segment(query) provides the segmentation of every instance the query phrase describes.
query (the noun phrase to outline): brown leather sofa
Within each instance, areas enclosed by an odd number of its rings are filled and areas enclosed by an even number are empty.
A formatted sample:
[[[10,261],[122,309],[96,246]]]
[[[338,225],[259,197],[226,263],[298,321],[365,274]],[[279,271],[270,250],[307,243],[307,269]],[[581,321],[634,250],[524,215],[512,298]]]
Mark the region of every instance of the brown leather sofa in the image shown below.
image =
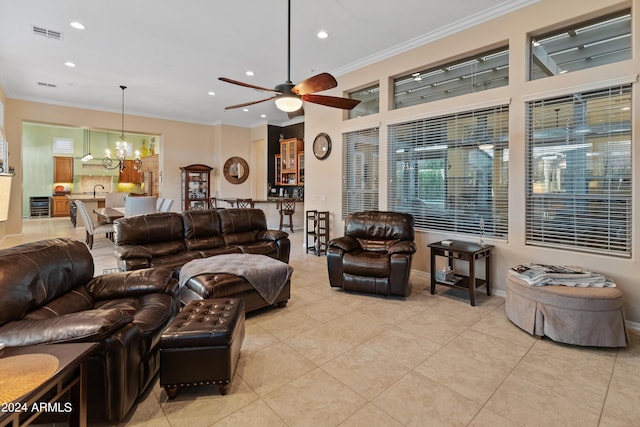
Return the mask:
[[[268,230],[265,214],[261,209],[249,209],[190,210],[180,213],[168,212],[126,217],[115,221],[115,254],[119,268],[124,271],[160,266],[175,268],[181,266],[190,260],[223,254],[240,253],[263,254],[279,260],[288,264],[290,251],[290,243],[287,233],[276,230]]]
[[[89,360],[88,414],[92,418],[114,421],[123,420],[131,410],[139,396],[144,393],[159,369],[158,343],[165,328],[175,316],[179,308],[178,285],[170,269],[162,268],[146,269],[94,277],[93,258],[83,241],[59,238],[30,243],[0,250],[0,342],[10,346],[73,342],[98,342],[100,347]]]
[[[349,214],[345,221],[344,236],[330,240],[328,244],[327,261],[330,284],[333,287],[340,287],[348,291],[361,292],[385,295],[407,296],[412,292],[409,280],[412,257],[416,250],[414,239],[414,220],[412,215],[405,213],[374,211],[368,211]]]

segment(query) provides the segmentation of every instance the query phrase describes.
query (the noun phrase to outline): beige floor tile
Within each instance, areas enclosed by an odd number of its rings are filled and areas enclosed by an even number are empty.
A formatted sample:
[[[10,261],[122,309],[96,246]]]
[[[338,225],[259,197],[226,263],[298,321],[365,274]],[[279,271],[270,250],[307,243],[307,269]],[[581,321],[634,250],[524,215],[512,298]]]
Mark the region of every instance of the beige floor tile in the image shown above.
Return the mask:
[[[358,344],[334,329],[326,325],[322,325],[285,340],[285,343],[310,360],[317,366],[321,365],[352,348]]]
[[[434,353],[441,348],[441,345],[433,342],[423,337],[417,335],[409,331],[396,328],[387,328],[376,336],[364,342],[363,345],[389,358],[402,365],[411,369],[416,367]]]
[[[480,361],[456,350],[449,349],[449,344],[430,357],[415,369],[415,371],[431,379],[481,405],[485,404],[492,394],[503,381],[511,371],[511,367],[499,367],[495,365],[488,359]]]
[[[469,425],[469,427],[518,427],[520,424],[517,423],[500,416],[485,408],[483,408],[476,416],[473,420]]]
[[[313,304],[305,305],[301,307],[294,305],[294,309],[319,322],[324,323],[328,322],[353,311],[352,308],[339,302],[323,298],[321,301],[317,301]]]
[[[232,414],[213,424],[214,427],[230,427],[249,426],[272,427],[280,427],[285,426],[284,422],[261,398],[240,409]],[[195,425],[191,427],[199,427]]]
[[[176,427],[183,426],[187,427],[202,426],[207,426],[233,413],[258,399],[257,394],[236,374],[230,385],[228,394],[224,396],[219,394],[216,385],[192,387],[186,387],[179,389],[177,397],[173,400],[168,400],[165,394],[161,400],[161,407],[171,425]]]
[[[259,350],[279,342],[278,338],[267,331],[258,324],[254,322],[245,322],[245,337],[242,344],[241,351],[244,352],[250,352]]]
[[[291,294],[291,298],[287,307],[297,309],[302,306],[311,305],[326,299],[326,297],[303,287],[297,286],[292,289]]]
[[[406,426],[463,426],[469,424],[481,406],[435,381],[415,372],[410,372],[371,402]]]
[[[372,404],[368,404],[361,409],[342,423],[341,422],[340,427],[373,427],[377,426],[392,427],[402,427],[402,424],[383,411]]]
[[[611,416],[622,420],[629,423],[634,423],[639,426],[640,414],[640,371],[626,367],[615,367],[604,406],[604,412]]]
[[[299,426],[303,427],[316,426],[337,426],[366,405],[366,401],[352,390],[322,370],[317,369],[270,393],[264,397],[265,402],[291,427]]]
[[[514,371],[512,375],[526,380],[548,390],[553,390],[554,393],[590,406],[596,410],[600,410],[603,406],[614,365],[615,359],[610,357],[603,357],[591,358],[587,360],[580,354],[578,363],[570,357],[563,359],[556,356],[561,352],[566,355],[568,353],[557,348],[555,352],[548,352],[549,346],[542,344],[540,346],[536,345],[528,352]],[[574,348],[572,353],[574,359],[578,356]]]
[[[408,372],[409,368],[398,365],[395,361],[384,356],[365,346],[361,345],[344,353],[320,367],[359,394],[370,401]]]
[[[238,364],[236,376],[238,375],[257,393],[262,396],[295,379],[303,375],[316,368],[315,364],[282,342],[279,342],[275,344],[253,352],[243,352]]]
[[[461,321],[440,311],[432,313],[432,309],[428,309],[411,317],[405,321],[398,324],[399,328],[412,332],[417,335],[428,339],[438,344],[443,345],[448,343],[461,333],[468,329],[470,325],[465,321]]]
[[[546,387],[542,387],[518,377],[510,376],[503,383],[487,403],[485,407],[495,413],[521,425],[529,427],[552,426],[575,427],[586,427],[597,426],[600,412],[587,405],[569,399],[556,394],[553,390]]]
[[[606,411],[602,413],[598,427],[637,427],[638,423],[637,418],[635,420],[629,421],[619,418],[609,414]]]
[[[125,423],[127,427],[170,427],[170,424],[158,401],[152,393],[151,395],[137,404],[135,411]]]
[[[321,323],[293,309],[283,308],[285,309],[272,310],[259,318],[257,316],[254,320],[257,324],[279,339],[282,340],[296,335],[320,325]]]
[[[504,305],[500,305],[473,325],[471,329],[475,330],[494,337],[502,339],[519,346],[530,347],[537,341],[535,337],[524,331],[515,325],[508,319],[504,310]]]
[[[469,357],[484,365],[498,366],[511,369],[519,362],[529,349],[529,346],[521,346],[513,342],[492,336],[472,329],[468,329],[449,343],[444,350],[449,352],[449,350],[464,354]]]

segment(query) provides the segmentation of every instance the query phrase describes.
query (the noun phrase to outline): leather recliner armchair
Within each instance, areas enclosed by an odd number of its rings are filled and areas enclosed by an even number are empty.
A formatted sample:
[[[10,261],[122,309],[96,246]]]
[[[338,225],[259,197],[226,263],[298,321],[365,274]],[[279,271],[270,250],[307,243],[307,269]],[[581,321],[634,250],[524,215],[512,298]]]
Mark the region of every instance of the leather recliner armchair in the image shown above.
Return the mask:
[[[95,419],[121,421],[128,415],[137,400],[149,387],[159,368],[159,340],[165,328],[175,316],[179,307],[179,287],[171,269],[165,268],[142,269],[130,272],[116,273],[94,277],[94,265],[92,256],[84,242],[65,238],[58,238],[29,243],[0,250],[0,341],[7,346],[15,346],[73,342],[97,342],[100,346],[88,360],[88,416]]]
[[[374,211],[351,213],[346,217],[344,236],[330,240],[328,244],[327,261],[330,284],[333,287],[341,287],[345,290],[385,295],[407,296],[412,292],[409,280],[412,257],[416,250],[414,239],[414,220],[412,215],[405,213]]]

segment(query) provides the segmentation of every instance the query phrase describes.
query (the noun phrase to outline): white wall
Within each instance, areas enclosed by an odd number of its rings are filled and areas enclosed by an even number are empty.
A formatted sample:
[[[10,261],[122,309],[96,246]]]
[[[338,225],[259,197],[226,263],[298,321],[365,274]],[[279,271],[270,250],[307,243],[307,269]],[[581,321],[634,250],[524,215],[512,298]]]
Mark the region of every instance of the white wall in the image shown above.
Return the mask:
[[[633,257],[627,259],[528,246],[525,242],[525,147],[525,99],[536,94],[579,91],[595,86],[608,87],[610,81],[636,75],[640,69],[640,32],[637,25],[633,29],[633,59],[617,63],[534,81],[526,81],[528,33],[538,33],[634,5],[632,22],[636,23],[640,17],[639,1],[626,1],[542,0],[535,4],[515,12],[339,77],[339,87],[328,94],[343,96],[344,92],[376,82],[380,84],[380,113],[351,120],[344,119],[341,111],[309,104],[305,105],[305,151],[311,153],[312,139],[320,132],[327,132],[334,143],[330,157],[322,162],[307,155],[306,171],[305,208],[332,211],[331,237],[343,235],[344,222],[341,217],[342,133],[380,125],[380,209],[386,209],[387,172],[387,125],[453,111],[463,111],[498,100],[506,100],[510,106],[509,232],[507,241],[495,241],[492,279],[498,294],[504,294],[506,272],[511,266],[525,262],[574,265],[581,265],[611,276],[624,292],[627,320],[640,324],[640,262],[637,253],[640,248],[640,217],[637,210],[640,205],[639,176],[634,172]],[[507,41],[510,47],[510,85],[492,90],[390,111],[388,105],[391,94],[390,80],[395,76],[502,45]],[[425,272],[429,269],[427,244],[447,237],[471,238],[433,232],[419,231],[416,238],[419,249],[414,259],[414,269]],[[633,87],[633,110],[640,108],[638,84]],[[640,170],[640,150],[633,149],[634,171]],[[634,127],[640,128],[639,119],[634,119]],[[632,144],[637,145],[637,131]]]

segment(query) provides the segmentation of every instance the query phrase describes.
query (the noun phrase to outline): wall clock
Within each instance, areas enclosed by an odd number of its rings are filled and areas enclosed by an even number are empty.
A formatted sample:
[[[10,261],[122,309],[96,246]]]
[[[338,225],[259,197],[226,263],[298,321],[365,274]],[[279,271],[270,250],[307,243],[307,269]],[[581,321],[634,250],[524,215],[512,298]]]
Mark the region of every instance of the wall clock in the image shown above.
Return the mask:
[[[331,140],[328,134],[324,133],[319,133],[315,138],[313,142],[313,152],[316,158],[320,160],[326,159],[329,155],[331,151]]]

